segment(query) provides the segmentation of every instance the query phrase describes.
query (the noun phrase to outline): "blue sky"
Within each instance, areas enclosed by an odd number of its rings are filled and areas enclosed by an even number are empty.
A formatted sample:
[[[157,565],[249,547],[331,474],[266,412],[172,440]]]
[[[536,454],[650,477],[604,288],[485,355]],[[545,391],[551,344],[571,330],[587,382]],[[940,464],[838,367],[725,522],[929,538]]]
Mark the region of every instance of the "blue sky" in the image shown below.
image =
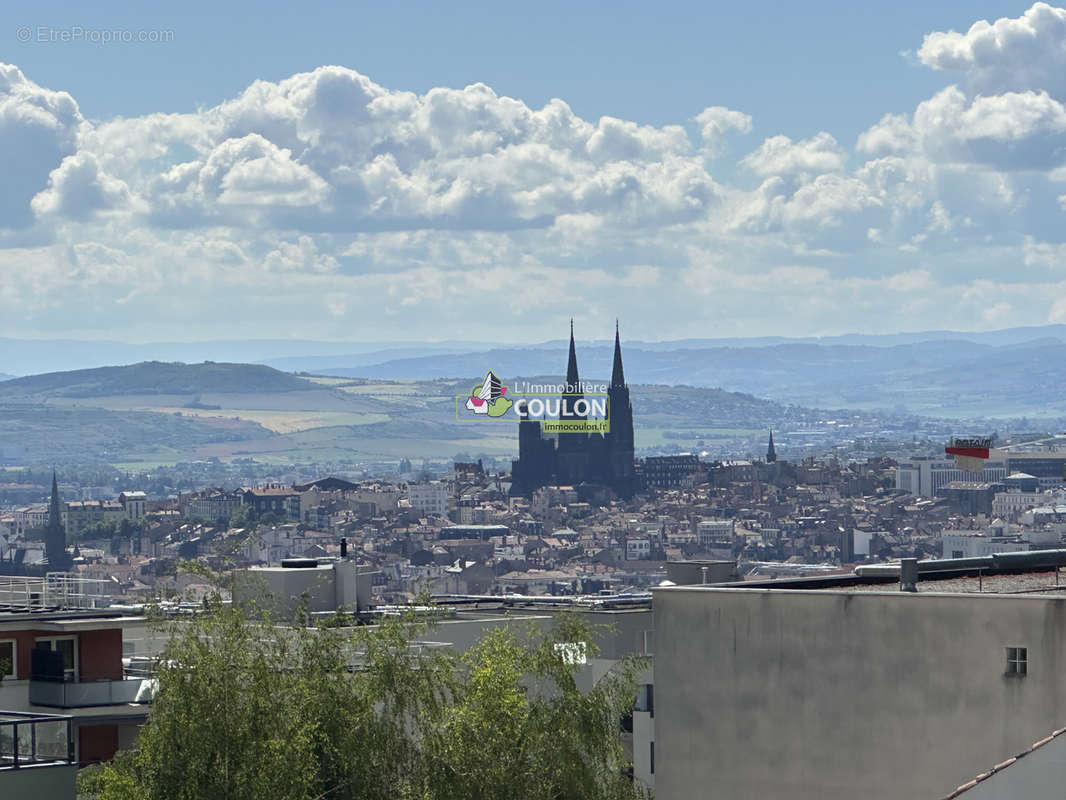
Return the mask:
[[[754,132],[783,133],[802,138],[827,129],[842,141],[850,140],[888,111],[904,112],[944,84],[936,74],[906,63],[900,52],[916,49],[929,30],[966,29],[975,19],[1017,16],[1029,6],[1023,3],[948,0],[937,3],[773,2],[754,5],[706,2],[366,3],[197,2],[146,4],[138,2],[5,4],[0,10],[0,53],[40,84],[72,93],[87,117],[97,119],[162,111],[189,111],[233,97],[256,79],[278,80],[328,63],[352,67],[386,87],[424,92],[436,86],[460,87],[481,81],[536,108],[559,96],[585,119],[609,115],[655,125],[682,123],[710,104],[742,109],[758,120]],[[174,31],[172,43],[129,46],[19,43],[13,33],[21,26],[63,29],[78,25],[84,28]]]
[[[851,2],[732,4],[684,3],[395,4],[189,3],[163,5],[47,3],[0,7],[0,141],[14,176],[0,192],[0,335],[109,337],[131,340],[257,336],[379,340],[470,338],[469,319],[490,307],[500,315],[493,335],[503,341],[551,339],[571,315],[595,329],[620,315],[641,339],[718,335],[798,335],[952,328],[981,329],[1066,320],[1063,221],[1066,205],[1066,12],[1051,6],[982,2],[865,6]],[[158,43],[40,41],[81,28],[82,32],[167,31],[172,40]]]

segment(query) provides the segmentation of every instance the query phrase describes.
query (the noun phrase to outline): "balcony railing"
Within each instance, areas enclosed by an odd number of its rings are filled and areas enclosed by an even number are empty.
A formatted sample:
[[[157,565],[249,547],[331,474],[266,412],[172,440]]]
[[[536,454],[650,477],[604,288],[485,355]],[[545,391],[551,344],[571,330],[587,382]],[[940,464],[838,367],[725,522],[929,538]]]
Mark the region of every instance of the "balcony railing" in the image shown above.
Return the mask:
[[[156,686],[154,679],[146,678],[111,680],[79,683],[41,680],[31,680],[29,686],[29,700],[31,704],[59,708],[79,708],[137,703],[150,703]]]
[[[0,711],[0,770],[16,769],[30,766],[71,764],[74,760],[74,744],[71,726],[71,717],[45,714],[34,714]]]

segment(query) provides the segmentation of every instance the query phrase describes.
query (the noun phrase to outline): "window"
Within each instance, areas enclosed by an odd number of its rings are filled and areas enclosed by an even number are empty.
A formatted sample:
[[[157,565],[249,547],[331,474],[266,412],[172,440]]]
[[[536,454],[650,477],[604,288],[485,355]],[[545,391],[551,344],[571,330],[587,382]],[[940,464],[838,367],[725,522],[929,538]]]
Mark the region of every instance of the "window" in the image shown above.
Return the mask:
[[[635,709],[637,711],[649,713],[654,718],[654,688],[653,684],[643,684],[638,691]]]
[[[649,772],[653,775],[655,771],[655,745],[654,741],[649,743],[650,745],[650,768]]]
[[[1023,647],[1006,647],[1007,661],[1006,675],[1026,676],[1027,672],[1027,648]]]
[[[75,636],[65,636],[63,637],[52,637],[35,639],[35,647],[59,652],[63,655],[64,673],[64,680],[68,682],[76,681],[78,672],[77,644]]]
[[[964,554],[962,550],[953,550],[951,558],[956,559],[960,559],[964,557]]]
[[[0,642],[0,680],[7,678],[16,678],[17,674],[17,642],[14,640],[4,640]]]

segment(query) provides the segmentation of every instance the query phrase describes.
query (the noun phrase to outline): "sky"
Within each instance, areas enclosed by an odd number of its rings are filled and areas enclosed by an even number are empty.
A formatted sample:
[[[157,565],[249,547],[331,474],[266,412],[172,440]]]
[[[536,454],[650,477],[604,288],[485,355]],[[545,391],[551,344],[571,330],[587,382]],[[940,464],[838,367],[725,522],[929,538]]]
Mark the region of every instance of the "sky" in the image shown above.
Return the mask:
[[[271,338],[368,341],[475,339],[488,343],[558,339],[573,316],[580,338],[607,338],[617,317],[633,339],[993,329],[1066,320],[1066,10],[1052,5],[954,0],[935,4],[736,3],[274,3],[8,3],[0,12],[0,336],[109,339],[130,341]]]

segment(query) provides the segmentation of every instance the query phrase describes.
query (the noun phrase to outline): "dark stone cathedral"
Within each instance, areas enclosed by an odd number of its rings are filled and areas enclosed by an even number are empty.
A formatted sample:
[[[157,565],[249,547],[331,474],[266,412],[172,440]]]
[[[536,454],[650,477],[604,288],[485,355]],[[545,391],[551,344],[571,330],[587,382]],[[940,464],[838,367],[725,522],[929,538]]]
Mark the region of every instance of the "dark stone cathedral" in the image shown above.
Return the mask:
[[[628,499],[635,492],[633,415],[628,386],[625,382],[618,329],[616,324],[612,377],[607,392],[607,414],[609,429],[607,433],[581,433],[571,432],[547,435],[542,432],[541,422],[523,415],[519,423],[519,458],[512,462],[512,495],[527,496],[541,486],[590,484],[608,487],[618,496]],[[559,420],[582,420],[587,418],[574,412],[575,406],[584,396],[579,378],[572,322],[571,328],[565,390],[561,395],[563,411]]]

